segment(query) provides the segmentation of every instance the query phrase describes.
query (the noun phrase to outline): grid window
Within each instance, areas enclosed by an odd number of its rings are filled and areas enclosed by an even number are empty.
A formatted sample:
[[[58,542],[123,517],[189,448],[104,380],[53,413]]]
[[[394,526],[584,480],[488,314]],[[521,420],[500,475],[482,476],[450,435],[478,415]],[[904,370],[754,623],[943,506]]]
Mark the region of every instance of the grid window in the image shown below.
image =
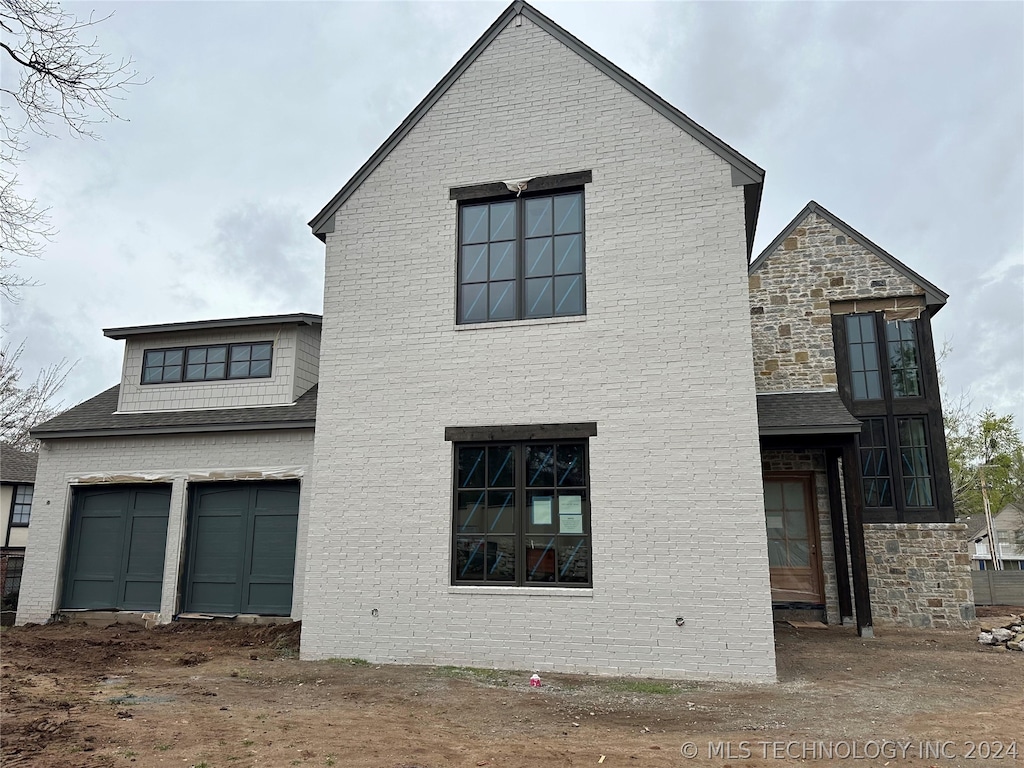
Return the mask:
[[[219,346],[188,348],[186,358],[187,362],[185,379],[189,381],[198,381],[225,378],[227,351],[227,346]]]
[[[898,320],[886,322],[886,334],[890,375],[893,397],[920,397],[923,393],[918,348],[915,332],[915,324],[911,321]]]
[[[873,400],[882,398],[882,392],[877,340],[875,331],[874,316],[869,314],[846,315],[846,325],[851,375],[852,395],[855,400]]]
[[[157,350],[147,350],[144,355],[142,384],[152,384],[175,382],[192,382],[247,378],[265,378],[271,375],[273,345],[270,341],[238,344],[203,346]]]
[[[865,507],[892,507],[891,476],[889,464],[885,425],[885,419],[879,418],[863,419],[860,437],[860,453]]]
[[[453,570],[453,584],[585,586],[591,583],[589,497],[586,442],[458,444],[455,449],[455,478]]]
[[[563,193],[460,206],[458,322],[465,323],[578,315],[585,314],[584,289],[584,235],[583,192]]]
[[[12,505],[11,514],[11,526],[28,526],[30,522],[32,502],[33,498],[33,486],[27,485],[18,485],[16,489]]]
[[[919,417],[897,418],[897,426],[900,457],[905,502],[908,507],[933,507],[933,500],[927,429],[924,418]]]
[[[3,583],[2,592],[2,598],[12,598],[4,601],[3,610],[9,610],[15,608],[16,606],[23,574],[24,560],[24,556],[8,556],[7,563],[6,572]]]
[[[142,383],[147,384],[171,382],[179,382],[182,378],[182,364],[184,357],[184,349],[149,350],[145,352]]]

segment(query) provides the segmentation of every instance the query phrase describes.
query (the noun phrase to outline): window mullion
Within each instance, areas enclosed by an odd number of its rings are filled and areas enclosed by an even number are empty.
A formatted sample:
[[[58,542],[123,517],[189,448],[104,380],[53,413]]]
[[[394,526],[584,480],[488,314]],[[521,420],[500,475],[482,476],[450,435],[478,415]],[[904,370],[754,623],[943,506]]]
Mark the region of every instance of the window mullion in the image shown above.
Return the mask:
[[[515,242],[516,296],[516,318],[522,320],[525,316],[525,263],[526,257],[525,234],[525,204],[520,196],[516,201],[516,238]]]
[[[522,587],[525,583],[525,533],[527,516],[526,507],[525,474],[525,455],[524,444],[520,442],[514,445],[516,466],[514,475],[516,508],[515,533],[515,540],[514,544],[516,557],[515,584]]]
[[[882,312],[873,312],[873,319],[877,339],[878,361],[881,381],[883,400],[888,404],[893,402],[894,398],[892,387],[892,371],[890,363],[888,334],[886,321]]]

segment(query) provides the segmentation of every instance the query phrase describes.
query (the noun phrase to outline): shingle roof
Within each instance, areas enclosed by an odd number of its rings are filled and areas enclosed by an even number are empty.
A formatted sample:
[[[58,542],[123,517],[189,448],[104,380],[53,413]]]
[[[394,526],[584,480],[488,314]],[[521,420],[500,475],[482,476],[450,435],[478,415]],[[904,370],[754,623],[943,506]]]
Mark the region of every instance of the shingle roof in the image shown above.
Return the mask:
[[[33,452],[20,451],[7,444],[0,443],[0,482],[15,483],[34,483],[38,459],[38,455]]]
[[[746,221],[748,259],[751,253],[765,171],[698,124],[619,67],[608,60],[523,0],[514,0],[443,78],[412,111],[402,123],[309,223],[313,233],[321,239],[334,230],[334,217],[345,202],[414,128],[418,123],[512,20],[520,14],[539,27],[720,157],[732,167],[732,186],[745,186]]]
[[[249,326],[276,325],[322,325],[322,316],[308,313],[295,313],[290,314],[219,319],[112,328],[103,329],[104,336],[114,339],[123,339],[133,336],[201,330],[208,330]]]
[[[246,431],[262,429],[279,429],[312,428],[315,423],[317,386],[313,386],[292,405],[204,410],[191,410],[136,413],[116,413],[119,389],[117,385],[34,428],[31,433],[34,438],[50,439],[65,437],[106,436],[137,434],[167,434],[201,432]]]
[[[947,294],[876,244],[816,202],[811,200],[805,207],[762,252],[748,267],[748,274],[754,274],[764,262],[798,227],[810,214],[820,215],[834,227],[859,244],[888,265],[925,291],[926,304],[936,307],[936,311],[943,306],[948,298]]]
[[[760,436],[810,434],[855,434],[860,432],[861,422],[848,411],[837,392],[793,392],[761,394],[756,397]]]

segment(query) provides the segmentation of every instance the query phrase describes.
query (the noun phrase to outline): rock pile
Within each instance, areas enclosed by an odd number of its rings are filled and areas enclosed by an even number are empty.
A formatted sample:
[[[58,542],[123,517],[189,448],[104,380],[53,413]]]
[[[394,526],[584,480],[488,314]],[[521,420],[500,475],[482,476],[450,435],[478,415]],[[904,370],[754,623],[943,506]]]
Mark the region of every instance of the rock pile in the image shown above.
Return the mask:
[[[983,645],[1004,647],[1010,650],[1024,651],[1024,618],[1020,615],[1011,615],[1011,616],[981,619],[981,631],[978,637],[978,642]]]

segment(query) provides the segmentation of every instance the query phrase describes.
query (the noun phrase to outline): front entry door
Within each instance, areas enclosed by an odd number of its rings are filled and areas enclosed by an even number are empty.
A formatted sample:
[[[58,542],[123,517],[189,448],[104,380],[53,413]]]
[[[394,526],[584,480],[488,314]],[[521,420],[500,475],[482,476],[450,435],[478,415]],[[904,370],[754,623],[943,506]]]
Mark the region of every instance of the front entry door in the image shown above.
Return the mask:
[[[808,603],[819,605],[824,603],[823,582],[812,490],[812,477],[808,475],[771,475],[764,478],[764,491],[772,599],[773,603]]]

